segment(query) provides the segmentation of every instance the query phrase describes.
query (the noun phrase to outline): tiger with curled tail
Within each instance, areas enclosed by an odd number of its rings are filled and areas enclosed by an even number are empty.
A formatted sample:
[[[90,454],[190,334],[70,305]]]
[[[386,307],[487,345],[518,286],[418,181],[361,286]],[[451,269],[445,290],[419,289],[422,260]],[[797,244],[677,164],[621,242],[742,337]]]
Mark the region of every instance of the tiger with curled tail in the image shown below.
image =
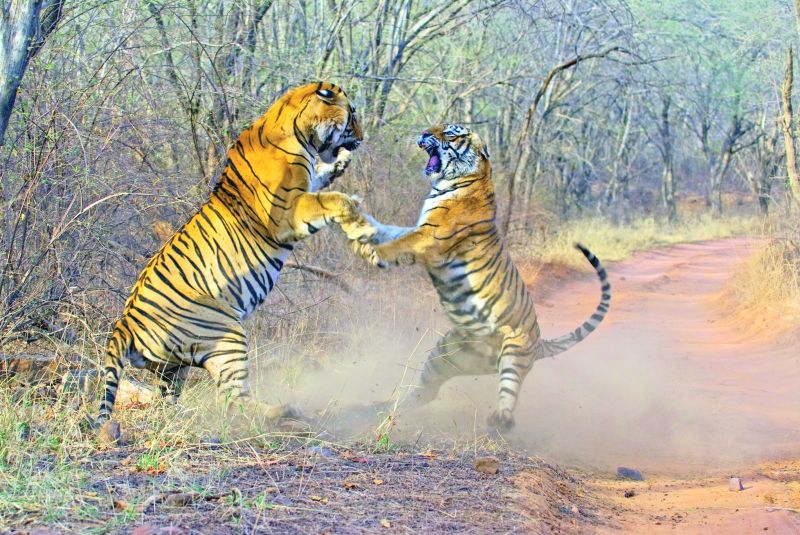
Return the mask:
[[[488,149],[477,134],[460,125],[439,125],[426,130],[418,139],[418,145],[428,153],[429,159],[424,172],[433,186],[424,203],[416,226],[409,229],[373,223],[378,230],[368,244],[354,243],[354,249],[377,265],[419,263],[425,266],[454,327],[441,338],[425,362],[417,387],[411,394],[411,404],[423,404],[433,400],[444,382],[454,376],[499,373],[499,398],[496,411],[489,417],[489,424],[500,430],[509,430],[514,424],[513,414],[522,382],[536,360],[557,355],[575,345],[596,329],[607,313],[610,302],[610,287],[605,269],[589,250],[580,245],[575,245],[595,269],[601,285],[601,300],[592,316],[573,331],[552,340],[542,339],[532,299],[508,252],[495,223],[496,209]]]
[[[250,398],[248,384],[247,339],[241,322],[267,297],[295,243],[333,222],[341,226],[350,240],[365,240],[375,232],[361,212],[358,199],[339,192],[319,192],[345,171],[350,161],[350,152],[359,146],[363,136],[354,107],[344,90],[330,83],[313,83],[287,91],[264,114],[242,133],[227,154],[227,162],[208,201],[163,245],[142,271],[109,338],[105,366],[105,395],[93,427],[98,427],[111,417],[124,360],[153,372],[161,379],[163,394],[177,398],[191,366],[204,368],[212,376],[225,407],[232,403],[246,403],[268,419],[293,416],[289,407],[257,403]]]

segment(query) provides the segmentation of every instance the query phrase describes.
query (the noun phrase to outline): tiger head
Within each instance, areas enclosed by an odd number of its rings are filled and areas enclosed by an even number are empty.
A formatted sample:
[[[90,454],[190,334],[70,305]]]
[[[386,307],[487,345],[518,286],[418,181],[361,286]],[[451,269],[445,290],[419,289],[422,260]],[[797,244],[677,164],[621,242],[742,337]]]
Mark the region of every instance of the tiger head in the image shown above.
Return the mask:
[[[363,132],[357,118],[356,109],[343,89],[329,82],[317,82],[298,87],[287,92],[276,104],[278,119],[288,110],[293,117],[290,123],[292,132],[308,151],[315,153],[324,163],[333,163],[340,149],[353,150],[359,146],[363,138]]]
[[[428,153],[430,157],[423,173],[433,182],[442,179],[448,180],[481,172],[487,173],[489,165],[489,152],[488,147],[477,134],[462,125],[454,124],[444,124],[430,127],[418,137],[418,145]]]

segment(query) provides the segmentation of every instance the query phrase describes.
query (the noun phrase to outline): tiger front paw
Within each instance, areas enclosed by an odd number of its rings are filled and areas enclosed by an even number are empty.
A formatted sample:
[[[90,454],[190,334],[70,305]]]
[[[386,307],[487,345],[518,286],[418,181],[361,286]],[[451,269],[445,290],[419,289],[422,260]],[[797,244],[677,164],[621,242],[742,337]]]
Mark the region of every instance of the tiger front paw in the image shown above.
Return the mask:
[[[350,164],[352,160],[352,153],[342,147],[337,155],[337,159],[332,163],[328,164],[321,161],[315,165],[315,181],[317,185],[316,189],[321,189],[328,186],[337,178],[343,175]]]
[[[358,241],[352,240],[349,245],[356,255],[362,258],[375,267],[384,268],[388,267],[388,264],[381,259],[376,252],[374,246],[369,243],[362,243]]]
[[[361,199],[355,195],[350,197],[352,207],[352,211],[351,215],[340,222],[341,227],[349,240],[361,243],[370,243],[378,231],[371,218],[362,212],[360,207]]]

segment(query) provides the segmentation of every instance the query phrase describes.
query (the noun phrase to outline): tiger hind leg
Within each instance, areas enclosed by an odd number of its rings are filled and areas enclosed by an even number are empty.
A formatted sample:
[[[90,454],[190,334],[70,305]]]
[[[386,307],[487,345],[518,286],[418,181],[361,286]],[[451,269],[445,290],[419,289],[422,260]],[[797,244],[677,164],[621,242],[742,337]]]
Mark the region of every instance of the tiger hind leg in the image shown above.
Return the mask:
[[[218,402],[226,416],[232,410],[237,410],[243,414],[259,416],[271,421],[275,421],[284,418],[294,418],[299,417],[298,411],[289,405],[271,405],[253,399],[250,393],[249,384],[249,376],[246,340],[244,334],[241,330],[238,337],[228,336],[226,340],[220,341],[203,358],[201,364],[209,373],[217,388],[217,396]]]
[[[87,430],[96,431],[101,429],[105,423],[110,420],[113,410],[117,392],[122,376],[124,366],[123,359],[130,351],[130,341],[123,330],[117,327],[108,340],[104,368],[104,374],[105,382],[101,404],[97,418],[88,417],[81,425]]]
[[[535,345],[528,334],[510,330],[503,337],[496,369],[499,373],[498,402],[497,410],[488,417],[488,425],[500,431],[509,431],[515,423],[513,414],[517,401],[522,382],[532,367],[534,360]]]
[[[458,376],[471,375],[485,375],[495,373],[494,360],[497,350],[490,339],[477,337],[453,328],[441,338],[429,355],[425,363],[419,378],[417,386],[410,398],[412,406],[420,406],[430,402],[436,398],[441,387],[448,379]]]

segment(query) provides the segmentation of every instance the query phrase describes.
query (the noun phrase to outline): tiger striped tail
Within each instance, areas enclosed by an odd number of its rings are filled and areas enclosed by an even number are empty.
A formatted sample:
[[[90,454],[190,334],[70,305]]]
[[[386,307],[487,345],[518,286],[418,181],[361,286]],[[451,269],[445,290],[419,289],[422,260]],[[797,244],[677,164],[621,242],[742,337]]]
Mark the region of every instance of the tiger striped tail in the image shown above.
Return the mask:
[[[101,402],[99,414],[97,419],[94,423],[94,427],[99,427],[108,420],[109,420],[113,411],[117,391],[121,378],[123,370],[123,360],[130,351],[131,341],[130,337],[119,328],[116,328],[108,340],[104,368],[105,385],[103,398]]]
[[[575,246],[586,258],[595,270],[601,284],[601,299],[593,314],[576,329],[562,336],[549,340],[543,340],[542,345],[544,350],[542,358],[555,356],[567,350],[581,341],[595,330],[605,317],[609,309],[611,297],[611,288],[606,271],[596,256],[585,247],[576,242]]]

